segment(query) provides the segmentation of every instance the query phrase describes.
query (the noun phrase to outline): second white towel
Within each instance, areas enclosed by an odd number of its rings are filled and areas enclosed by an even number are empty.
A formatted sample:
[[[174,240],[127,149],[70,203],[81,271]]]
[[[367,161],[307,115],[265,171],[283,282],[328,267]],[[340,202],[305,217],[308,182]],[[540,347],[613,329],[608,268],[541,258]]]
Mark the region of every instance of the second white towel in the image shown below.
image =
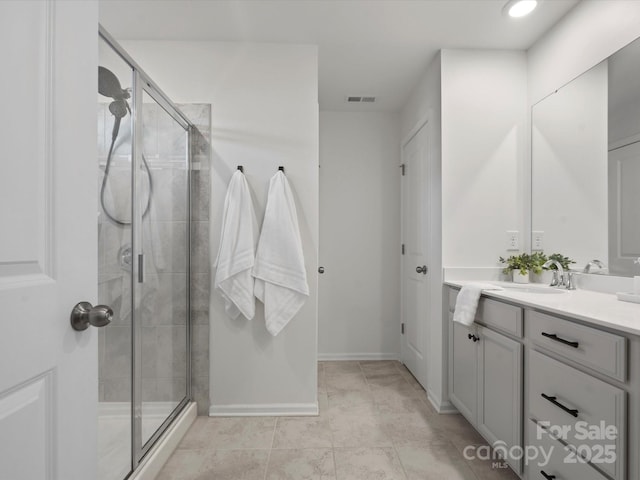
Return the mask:
[[[266,329],[274,336],[278,334],[296,314],[305,302],[309,294],[304,258],[294,198],[286,177],[282,171],[278,171],[270,181],[266,211],[258,244],[253,272],[255,279],[255,296],[265,304]]]

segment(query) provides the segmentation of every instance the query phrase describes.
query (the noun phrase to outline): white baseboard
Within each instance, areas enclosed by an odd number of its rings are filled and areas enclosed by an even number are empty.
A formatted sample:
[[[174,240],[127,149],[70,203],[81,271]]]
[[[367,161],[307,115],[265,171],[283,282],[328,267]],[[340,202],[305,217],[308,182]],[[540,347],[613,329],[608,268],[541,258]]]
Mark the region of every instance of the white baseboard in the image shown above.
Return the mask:
[[[455,414],[459,413],[453,404],[448,401],[442,401],[434,396],[430,391],[427,391],[427,397],[429,401],[433,406],[439,414]]]
[[[357,361],[380,360],[399,360],[399,355],[395,353],[345,353],[341,354],[331,353],[318,353],[318,361]]]
[[[130,418],[131,414],[131,402],[98,402],[98,414],[100,418],[122,418],[120,417]],[[176,408],[177,402],[143,402],[142,407],[143,415],[146,416],[160,417],[165,418]]]
[[[318,402],[304,404],[256,404],[244,405],[240,404],[224,405],[211,405],[209,411],[209,416],[317,416],[319,412]]]
[[[182,439],[197,416],[197,407],[195,402],[191,402],[176,418],[171,425],[158,440],[142,462],[129,478],[129,480],[154,480],[158,475],[164,465],[175,450]]]

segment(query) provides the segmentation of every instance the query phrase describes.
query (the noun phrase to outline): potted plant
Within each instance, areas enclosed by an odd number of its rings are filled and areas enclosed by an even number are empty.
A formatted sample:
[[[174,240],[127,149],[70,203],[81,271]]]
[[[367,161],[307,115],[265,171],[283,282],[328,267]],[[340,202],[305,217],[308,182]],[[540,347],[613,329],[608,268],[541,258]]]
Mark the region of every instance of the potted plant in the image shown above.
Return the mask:
[[[571,264],[575,264],[576,262],[568,257],[561,255],[563,254],[555,253],[548,256],[548,260],[554,260],[558,262],[562,266],[563,270],[568,271]],[[556,266],[552,265],[549,269],[556,270]]]
[[[522,254],[511,256],[506,259],[502,257],[498,258],[500,262],[507,265],[503,269],[503,273],[507,275],[512,275],[512,279],[514,283],[529,283],[529,272],[533,267],[532,260],[532,256],[526,253],[522,253]]]
[[[531,268],[531,280],[535,283],[550,283],[550,273],[548,274],[549,278],[547,279],[545,274],[547,269],[543,267],[544,264],[548,259],[547,255],[540,251],[531,254],[532,267]]]

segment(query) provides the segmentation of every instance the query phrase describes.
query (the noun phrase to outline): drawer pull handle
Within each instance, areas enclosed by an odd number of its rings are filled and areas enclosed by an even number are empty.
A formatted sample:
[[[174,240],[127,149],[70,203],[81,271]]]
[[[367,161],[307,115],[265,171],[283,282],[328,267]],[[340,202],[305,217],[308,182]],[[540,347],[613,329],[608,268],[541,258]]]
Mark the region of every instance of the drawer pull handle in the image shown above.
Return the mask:
[[[553,404],[574,417],[578,417],[578,410],[576,409],[571,409],[569,408],[557,401],[557,397],[553,396],[549,396],[543,393],[542,392],[541,396]]]
[[[578,348],[579,346],[579,342],[574,342],[563,339],[559,337],[555,334],[550,334],[545,332],[541,332],[541,335],[546,337],[563,344],[570,346],[574,348]]]
[[[552,480],[556,479],[556,476],[554,475],[550,475],[545,472],[542,470],[541,469],[540,473],[544,478],[548,480]]]

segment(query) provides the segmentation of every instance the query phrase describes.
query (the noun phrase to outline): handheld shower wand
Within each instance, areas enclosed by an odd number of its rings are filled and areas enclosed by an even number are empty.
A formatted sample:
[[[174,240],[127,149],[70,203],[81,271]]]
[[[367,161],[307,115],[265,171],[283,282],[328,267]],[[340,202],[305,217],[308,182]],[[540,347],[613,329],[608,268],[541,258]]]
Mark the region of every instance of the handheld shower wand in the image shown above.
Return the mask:
[[[109,110],[115,118],[112,136],[112,138],[118,136],[121,119],[125,117],[127,113],[131,113],[129,105],[127,101],[130,97],[129,91],[122,88],[118,79],[114,73],[104,67],[98,66],[98,90],[100,94],[106,97],[112,98],[114,101],[110,103]]]
[[[100,192],[100,201],[105,215],[112,221],[118,225],[125,226],[130,225],[133,223],[116,219],[107,209],[104,200],[104,196],[110,170],[113,151],[118,136],[122,118],[131,113],[130,107],[127,101],[131,96],[128,89],[123,89],[116,75],[105,67],[98,66],[98,90],[99,94],[114,99],[109,105],[109,110],[114,117],[111,142],[108,154]],[[147,200],[147,204],[143,213],[143,217],[147,215],[150,207],[153,188],[152,178],[149,166],[144,155],[142,155],[143,163],[149,179],[149,195]]]

